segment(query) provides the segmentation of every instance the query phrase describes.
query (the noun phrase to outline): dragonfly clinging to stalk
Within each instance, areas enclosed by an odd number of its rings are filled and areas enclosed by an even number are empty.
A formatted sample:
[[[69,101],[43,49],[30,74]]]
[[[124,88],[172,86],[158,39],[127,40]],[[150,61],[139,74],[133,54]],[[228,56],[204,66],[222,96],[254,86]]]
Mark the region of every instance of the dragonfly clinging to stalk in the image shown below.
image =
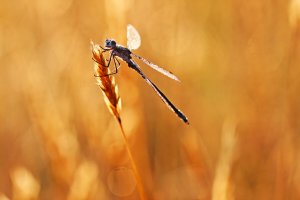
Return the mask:
[[[101,47],[104,52],[108,51],[110,54],[107,66],[108,68],[113,60],[116,71],[107,75],[117,74],[120,63],[118,58],[120,58],[127,63],[128,66],[133,69],[141,75],[143,79],[147,82],[158,95],[161,99],[169,108],[171,110],[181,119],[186,123],[189,124],[188,118],[177,108],[173,104],[155,84],[148,78],[146,76],[140,68],[138,64],[133,60],[133,56],[141,60],[147,65],[161,73],[166,76],[174,80],[179,81],[179,79],[172,73],[147,60],[144,58],[133,53],[130,51],[136,49],[140,46],[141,42],[140,36],[136,29],[131,25],[127,25],[127,44],[128,48],[117,44],[114,39],[105,39],[105,48]]]

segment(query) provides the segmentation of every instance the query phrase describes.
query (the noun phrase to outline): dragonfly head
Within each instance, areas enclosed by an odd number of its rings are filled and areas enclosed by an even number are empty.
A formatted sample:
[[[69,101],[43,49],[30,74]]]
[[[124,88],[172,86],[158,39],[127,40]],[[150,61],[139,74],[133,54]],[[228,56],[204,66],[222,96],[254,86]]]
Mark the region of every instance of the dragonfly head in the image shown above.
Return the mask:
[[[106,39],[105,42],[105,47],[112,49],[116,47],[116,41],[113,39]]]

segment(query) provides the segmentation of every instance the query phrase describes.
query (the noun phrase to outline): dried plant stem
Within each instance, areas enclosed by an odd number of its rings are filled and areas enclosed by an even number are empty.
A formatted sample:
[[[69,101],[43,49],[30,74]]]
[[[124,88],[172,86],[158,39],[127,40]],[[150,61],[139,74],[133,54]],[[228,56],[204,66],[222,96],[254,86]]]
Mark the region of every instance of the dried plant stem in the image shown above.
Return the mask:
[[[146,198],[144,190],[141,179],[139,174],[134,160],[129,146],[128,140],[124,131],[120,115],[121,105],[121,101],[120,97],[118,93],[118,88],[116,84],[115,85],[115,80],[113,76],[106,76],[111,73],[108,67],[106,67],[106,62],[99,45],[95,45],[91,42],[93,58],[95,62],[95,73],[96,79],[103,93],[104,99],[106,104],[110,111],[116,118],[120,127],[123,139],[125,143],[125,147],[127,151],[131,165],[136,181],[137,187],[139,194],[141,200],[145,200]]]
[[[145,200],[146,199],[144,189],[142,183],[141,178],[138,171],[134,160],[131,152],[127,138],[122,125],[121,121],[118,121],[122,134],[125,144],[126,148],[129,158],[134,175],[137,183],[137,187],[139,192],[140,198],[141,200]]]

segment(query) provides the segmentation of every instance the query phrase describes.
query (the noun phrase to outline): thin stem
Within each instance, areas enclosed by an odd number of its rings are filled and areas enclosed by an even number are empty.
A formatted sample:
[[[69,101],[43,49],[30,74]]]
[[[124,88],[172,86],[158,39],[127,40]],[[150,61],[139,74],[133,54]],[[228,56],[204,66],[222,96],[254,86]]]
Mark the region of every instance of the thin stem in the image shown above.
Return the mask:
[[[132,169],[137,183],[137,188],[139,192],[140,199],[142,200],[146,200],[144,189],[142,183],[141,178],[138,171],[134,160],[129,146],[128,140],[125,133],[122,125],[121,120],[120,118],[117,118],[121,131],[125,144],[126,149],[128,154]]]

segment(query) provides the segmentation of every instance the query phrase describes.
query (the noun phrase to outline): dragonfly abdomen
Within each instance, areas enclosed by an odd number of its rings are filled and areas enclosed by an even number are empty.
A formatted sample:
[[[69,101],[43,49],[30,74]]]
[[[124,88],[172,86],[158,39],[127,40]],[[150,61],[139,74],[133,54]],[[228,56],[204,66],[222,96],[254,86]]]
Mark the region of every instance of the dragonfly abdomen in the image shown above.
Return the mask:
[[[176,113],[178,117],[182,119],[185,123],[189,124],[189,122],[186,116],[178,109],[174,106],[171,102],[158,88],[153,82],[149,80],[141,70],[137,64],[132,60],[125,61],[128,63],[128,66],[138,72],[154,90],[159,96],[164,103],[169,107],[169,109]]]

